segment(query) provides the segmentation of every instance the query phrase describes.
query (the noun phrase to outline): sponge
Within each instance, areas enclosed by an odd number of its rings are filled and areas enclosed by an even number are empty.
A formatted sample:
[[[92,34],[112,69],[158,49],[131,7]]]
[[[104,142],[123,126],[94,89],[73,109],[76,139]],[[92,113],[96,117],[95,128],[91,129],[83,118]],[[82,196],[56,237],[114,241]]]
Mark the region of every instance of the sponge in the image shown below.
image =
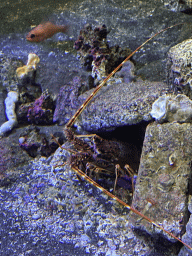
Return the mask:
[[[18,100],[19,96],[17,92],[15,91],[11,91],[7,94],[7,98],[5,100],[5,108],[6,114],[8,121],[4,123],[0,126],[0,136],[4,135],[4,133],[5,133],[12,130],[15,125],[16,127],[17,123],[17,117],[15,111],[15,105]]]

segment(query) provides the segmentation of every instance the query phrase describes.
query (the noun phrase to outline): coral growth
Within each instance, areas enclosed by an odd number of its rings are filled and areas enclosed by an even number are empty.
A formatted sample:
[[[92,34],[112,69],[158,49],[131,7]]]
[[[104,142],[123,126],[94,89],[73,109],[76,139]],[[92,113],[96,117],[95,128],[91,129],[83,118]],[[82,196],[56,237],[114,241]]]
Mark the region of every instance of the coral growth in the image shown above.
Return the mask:
[[[192,102],[187,96],[183,95],[179,95],[175,96],[171,95],[164,95],[160,97],[153,103],[152,107],[151,116],[160,122],[167,122],[167,121],[171,122],[176,121],[181,123],[190,122],[192,121]]]
[[[107,35],[109,32],[104,24],[100,27],[96,27],[93,31],[91,25],[87,24],[80,32],[78,39],[74,44],[74,48],[79,52],[81,61],[88,71],[92,71],[92,76],[99,80],[103,77],[107,76],[110,73],[131,53],[131,49],[124,49],[126,50],[121,49],[118,45],[110,47],[107,41]]]
[[[22,79],[26,77],[27,76],[33,76],[33,74],[36,69],[37,64],[41,61],[40,60],[39,57],[35,54],[34,53],[30,53],[28,56],[28,60],[27,64],[22,67],[17,68],[16,73],[18,78]]]
[[[8,94],[6,99],[5,100],[5,104],[6,114],[8,121],[2,124],[0,128],[0,135],[2,135],[9,131],[10,131],[14,128],[13,127],[17,125],[17,117],[15,113],[15,105],[18,100],[18,93],[15,91],[10,91]]]
[[[29,122],[35,124],[51,124],[53,119],[54,104],[52,98],[48,92],[49,91],[44,91],[41,96],[33,102],[28,103],[20,105],[17,112],[19,122]]]
[[[7,97],[5,100],[5,110],[8,121],[2,124],[0,128],[0,135],[4,135],[6,132],[11,131],[13,127],[17,125],[17,116],[15,112],[15,105],[20,99],[19,103],[24,102],[28,102],[34,100],[39,93],[39,87],[35,87],[35,89],[29,91],[30,83],[23,83],[26,81],[34,81],[35,76],[34,72],[36,69],[37,64],[40,60],[38,56],[35,54],[30,53],[28,56],[28,60],[27,65],[21,67],[21,61],[7,58],[1,58],[0,61],[3,66],[0,73],[2,79],[2,83],[8,92]],[[32,96],[31,91],[33,91],[33,95]]]
[[[49,95],[48,91],[46,91],[39,97],[41,98],[36,99],[32,106],[30,108],[29,106],[27,117],[29,122],[39,124],[48,124],[52,123],[53,116],[53,112],[54,106],[52,97]]]

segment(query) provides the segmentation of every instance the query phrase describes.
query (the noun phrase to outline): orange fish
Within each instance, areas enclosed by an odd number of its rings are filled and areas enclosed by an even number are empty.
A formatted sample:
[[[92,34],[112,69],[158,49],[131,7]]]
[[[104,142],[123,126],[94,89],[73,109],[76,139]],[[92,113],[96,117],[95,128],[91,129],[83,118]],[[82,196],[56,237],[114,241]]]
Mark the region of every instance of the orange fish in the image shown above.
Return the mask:
[[[55,34],[61,32],[66,33],[68,30],[69,26],[67,25],[57,25],[49,21],[44,23],[43,23],[39,25],[33,29],[27,34],[26,39],[31,42],[41,42],[51,37]]]

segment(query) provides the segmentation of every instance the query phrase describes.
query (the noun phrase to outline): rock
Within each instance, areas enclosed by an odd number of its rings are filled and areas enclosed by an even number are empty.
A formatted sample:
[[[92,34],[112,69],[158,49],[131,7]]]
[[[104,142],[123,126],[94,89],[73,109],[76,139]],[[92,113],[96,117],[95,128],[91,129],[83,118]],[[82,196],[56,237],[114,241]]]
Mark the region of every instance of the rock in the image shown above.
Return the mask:
[[[183,235],[188,218],[188,211],[187,207],[188,199],[187,193],[191,174],[192,140],[192,124],[182,124],[174,123],[158,124],[154,123],[147,126],[143,147],[138,175],[132,203],[132,207],[136,209],[144,214],[158,224],[163,226],[168,231],[172,233],[179,238]],[[130,221],[134,229],[141,230],[149,234],[153,237],[162,236],[162,231],[154,226],[150,223],[133,213],[130,213]],[[163,236],[169,240],[174,242],[174,239],[163,232]]]
[[[192,5],[191,0],[185,0],[181,1],[177,0],[164,0],[163,3],[166,8],[174,12],[181,11],[183,11],[188,12],[186,11],[192,7]]]
[[[13,127],[17,125],[17,116],[15,113],[15,104],[19,105],[22,101],[23,103],[30,102],[36,98],[42,90],[35,84],[35,76],[36,66],[39,61],[39,57],[35,54],[29,54],[28,59],[27,66],[21,67],[23,63],[20,59],[14,58],[10,58],[6,56],[0,57],[0,73],[2,84],[4,88],[8,93],[5,102],[6,107],[5,110],[8,121],[2,124],[0,131],[0,135],[4,135],[7,131],[11,131]],[[21,119],[23,119],[22,122],[25,122],[26,117],[21,116]],[[23,114],[27,114],[26,109],[25,109]]]
[[[69,84],[62,87],[61,88],[56,101],[56,107],[55,109],[53,118],[53,122],[57,122],[61,125],[66,124],[70,119],[83,102],[83,100],[79,100],[79,96],[81,92],[83,92],[87,87],[88,89],[88,84],[87,82],[82,80],[82,78],[77,76],[73,78],[73,81]]]
[[[54,103],[52,98],[48,91],[44,91],[41,96],[33,102],[32,106],[30,106],[28,110],[27,117],[29,122],[35,124],[42,124],[40,125],[51,124],[53,121],[53,117]]]
[[[59,141],[58,142],[57,144],[53,139],[48,137],[44,133],[40,132],[40,128],[31,125],[23,130],[20,135],[19,138],[19,144],[21,148],[25,150],[28,154],[30,156],[34,158],[38,156],[43,156],[47,157],[51,155],[59,146],[59,144],[63,144],[64,138],[61,133],[56,133],[55,132],[54,137],[58,137],[55,139]]]
[[[188,222],[186,226],[186,233],[183,235],[182,240],[183,241],[189,245],[192,246],[192,202],[191,189],[191,185],[190,188],[190,193],[188,203],[189,201],[188,208],[188,209],[190,213],[190,217]],[[180,254],[179,252],[178,256],[188,256],[192,255],[191,251],[188,248],[184,247],[180,250]]]
[[[18,121],[20,123],[28,123],[44,125],[47,124],[52,124],[53,122],[53,117],[54,103],[52,98],[48,91],[46,91],[42,93],[42,95],[33,102],[28,102],[20,105],[17,111]]]
[[[151,116],[157,120],[159,122],[167,122],[165,121],[171,122],[176,121],[182,123],[192,122],[192,102],[187,96],[183,95],[179,95],[175,96],[171,95],[164,95],[160,97],[153,103],[152,107]]]
[[[16,129],[14,133],[10,133],[8,137],[2,137],[0,140],[0,186],[2,187],[6,186],[5,187],[9,186],[14,183],[17,179],[21,179],[23,172],[23,168],[25,165],[29,166],[31,158],[19,147],[18,141],[18,137],[19,129]]]
[[[179,6],[178,1],[178,0],[173,1],[175,0],[171,1],[173,0],[166,0],[163,2],[165,7],[170,10],[173,11],[177,12],[175,11],[177,11]]]
[[[119,78],[117,77],[119,77],[123,78],[123,82],[125,83],[129,83],[135,79],[136,79],[136,77],[134,73],[135,69],[135,67],[133,63],[134,62],[132,62],[128,60],[116,74],[115,72],[115,77]]]
[[[191,0],[184,0],[184,3],[187,4],[188,7],[191,8],[192,8],[192,4]]]
[[[168,78],[171,85],[171,86],[175,87],[176,90],[185,94],[191,99],[192,99],[192,84],[191,73],[192,53],[192,39],[187,39],[181,43],[176,45],[169,50],[168,55],[167,68],[168,66]]]
[[[24,149],[28,154],[28,155],[32,157],[36,157],[38,154],[45,138],[39,133],[40,129],[34,126],[30,126],[26,128],[25,128],[20,135],[19,139],[20,145],[20,147]]]
[[[167,85],[162,82],[158,82],[140,81],[128,83],[123,83],[118,79],[109,81],[108,86],[103,87],[96,97],[95,96],[89,105],[85,108],[80,117],[81,122],[80,120],[77,125],[81,125],[84,130],[93,132],[94,131],[111,130],[119,126],[136,124],[142,121],[151,121],[152,119],[150,113],[153,102],[161,95],[165,93],[168,89]],[[86,92],[78,98],[82,102],[91,94],[92,90],[90,92]]]
[[[18,89],[18,79],[16,75],[16,70],[17,68],[22,66],[23,64],[23,62],[17,58],[11,57],[13,58],[8,57],[5,55],[1,56],[0,57],[0,70],[1,82],[4,88],[7,92],[12,91],[17,91]]]
[[[132,51],[128,48],[124,50],[119,47],[118,45],[110,47],[107,41],[107,35],[109,32],[105,25],[97,27],[93,30],[91,25],[86,24],[84,28],[80,31],[80,35],[78,36],[78,40],[75,42],[74,47],[78,52],[80,56],[81,61],[83,65],[88,71],[92,71],[92,77],[97,79],[97,81],[105,77],[113,71]]]
[[[188,222],[186,226],[186,233],[183,235],[182,240],[183,241],[189,245],[192,246],[192,235],[191,237],[192,231],[192,215],[191,215]],[[178,255],[179,256],[191,256],[192,254],[190,250],[188,248],[184,247],[180,250],[180,251]]]
[[[131,255],[177,256],[178,252],[170,252],[170,244],[164,243],[164,250],[159,246],[161,238],[155,246],[146,236],[136,236],[128,225],[128,211],[109,199],[87,182],[80,182],[72,171],[66,167],[55,168],[66,160],[62,150],[60,155],[55,152],[55,163],[51,163],[52,155],[47,159],[39,156],[31,162],[29,155],[18,146],[18,139],[22,129],[18,128],[7,137],[2,139],[3,153],[1,153],[2,166],[8,186],[0,188],[1,199],[0,204],[1,245],[0,254],[5,255],[17,255],[21,254],[42,255],[54,251],[55,255],[96,255],[115,254],[120,256]],[[175,13],[166,9],[164,3],[169,2],[170,6],[175,3],[184,1],[174,0],[156,1],[152,0],[118,1],[109,1],[103,0],[99,1],[87,1],[72,2],[61,1],[58,5],[47,1],[46,6],[42,1],[37,4],[33,1],[8,1],[0,7],[2,15],[0,22],[1,32],[1,56],[9,55],[10,59],[15,58],[27,62],[27,56],[29,52],[34,52],[40,56],[41,62],[37,71],[36,83],[40,84],[43,91],[48,89],[51,94],[57,95],[61,87],[70,83],[74,76],[79,76],[82,71],[79,61],[73,48],[73,44],[82,28],[87,21],[95,26],[106,24],[111,30],[107,37],[111,45],[118,45],[123,48],[128,47],[134,50],[152,35],[161,29],[173,24],[187,21],[189,23],[192,17],[180,12]],[[160,35],[150,42],[133,57],[142,78],[155,81],[165,81],[165,60],[168,49],[186,39],[192,34],[189,24],[185,26],[178,26]],[[25,40],[26,32],[31,30],[31,25],[38,25],[41,21],[42,14],[49,17],[50,12],[60,24],[64,24],[66,19],[71,25],[72,32],[70,38],[62,34],[54,37],[40,44],[29,43]],[[1,81],[3,89],[6,88],[7,77],[1,73]],[[41,216],[39,220],[31,218],[35,214]],[[75,232],[65,232],[65,228],[71,229]],[[26,162],[22,161],[21,155],[25,155]],[[174,156],[170,158],[170,163],[174,162]],[[86,235],[89,239],[82,239],[82,235]],[[62,127],[55,126],[58,130],[62,131]],[[10,183],[14,174],[14,183]],[[12,140],[14,135],[17,140]],[[43,126],[41,130],[49,126]],[[162,94],[157,94],[157,98]]]
[[[25,86],[21,86],[19,89],[19,93],[20,97],[19,102],[21,105],[25,105],[24,104],[33,102],[42,95],[42,90],[40,85],[36,84],[28,84]]]

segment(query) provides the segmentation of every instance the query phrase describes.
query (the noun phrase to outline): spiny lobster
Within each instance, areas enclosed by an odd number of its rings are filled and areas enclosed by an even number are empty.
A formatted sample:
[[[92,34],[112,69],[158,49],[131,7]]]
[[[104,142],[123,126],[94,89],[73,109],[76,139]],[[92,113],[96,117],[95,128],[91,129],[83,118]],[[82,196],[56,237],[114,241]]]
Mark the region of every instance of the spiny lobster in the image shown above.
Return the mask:
[[[87,173],[87,169],[94,168],[99,171],[105,170],[111,166],[108,160],[102,161],[105,162],[105,167],[99,167],[99,159],[94,150],[87,142],[83,141],[80,137],[75,135],[71,129],[76,120],[92,99],[98,92],[106,83],[123,65],[126,62],[139,50],[147,43],[155,37],[161,33],[169,29],[179,25],[183,25],[185,23],[181,23],[165,28],[158,32],[148,39],[128,56],[123,62],[119,65],[100,83],[90,95],[80,107],[66,125],[64,129],[67,139],[72,142],[74,146],[77,151],[71,151],[72,155],[70,161],[71,168],[77,173],[77,175],[81,177],[99,189],[107,195],[122,205],[138,215],[142,218],[146,220],[172,237],[180,242],[192,251],[192,248],[187,244],[173,234],[166,230],[160,225],[156,223],[152,220],[120,199],[116,196],[108,191],[91,178]],[[113,159],[113,166],[119,166],[118,163],[114,157],[113,152],[109,152],[112,155],[111,159]],[[84,168],[81,168],[83,164]]]

